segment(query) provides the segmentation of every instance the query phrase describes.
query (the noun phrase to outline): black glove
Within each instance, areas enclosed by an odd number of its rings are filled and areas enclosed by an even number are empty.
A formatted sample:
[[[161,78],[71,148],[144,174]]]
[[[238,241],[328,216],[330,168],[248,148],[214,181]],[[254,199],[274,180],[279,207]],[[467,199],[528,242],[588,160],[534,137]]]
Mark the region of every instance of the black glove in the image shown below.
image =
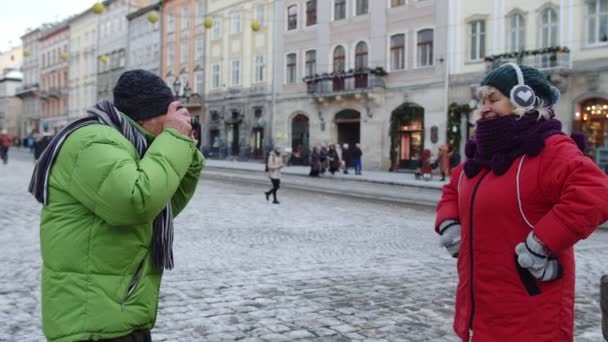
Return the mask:
[[[542,243],[535,236],[531,231],[525,242],[520,243],[516,246],[515,251],[517,255],[518,264],[522,267],[527,269],[534,277],[542,281],[549,281],[561,278],[563,271],[556,258],[552,256]]]
[[[459,222],[455,220],[444,220],[439,226],[439,232],[441,236],[440,240],[443,247],[445,247],[450,255],[455,258],[459,257],[458,256],[461,238],[461,226]]]

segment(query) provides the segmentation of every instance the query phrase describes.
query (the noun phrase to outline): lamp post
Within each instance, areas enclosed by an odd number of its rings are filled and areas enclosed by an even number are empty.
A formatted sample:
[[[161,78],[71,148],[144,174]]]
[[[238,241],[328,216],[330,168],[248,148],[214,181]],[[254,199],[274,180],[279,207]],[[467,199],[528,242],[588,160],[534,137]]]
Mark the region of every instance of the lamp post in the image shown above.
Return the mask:
[[[181,87],[181,81],[178,79],[176,79],[173,83],[173,89],[175,93],[175,97],[178,98],[179,96],[179,91]]]
[[[184,98],[185,96],[187,104],[189,102],[189,98],[191,95],[191,90],[192,90],[187,81],[186,83],[183,90],[183,96]]]

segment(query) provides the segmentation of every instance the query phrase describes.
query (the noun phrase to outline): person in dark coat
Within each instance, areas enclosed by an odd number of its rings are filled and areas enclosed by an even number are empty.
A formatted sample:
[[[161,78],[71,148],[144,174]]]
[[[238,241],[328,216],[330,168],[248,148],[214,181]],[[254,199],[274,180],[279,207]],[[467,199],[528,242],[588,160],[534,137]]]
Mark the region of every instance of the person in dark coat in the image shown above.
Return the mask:
[[[346,144],[343,144],[342,152],[343,172],[344,174],[348,174],[348,169],[353,166],[352,165],[352,153],[349,147],[349,145],[345,143]]]
[[[336,149],[335,145],[330,145],[328,154],[329,170],[332,175],[334,175],[336,171],[338,171],[340,167],[340,158]]]
[[[311,154],[310,159],[310,171],[309,176],[315,177],[319,177],[321,166],[319,148],[318,146],[315,146]]]
[[[362,151],[359,143],[357,143],[354,148],[352,152],[352,156],[354,164],[355,170],[355,174],[357,175],[361,175],[362,165]]]
[[[435,229],[447,251],[457,259],[458,282],[456,289],[454,331],[464,341],[499,341],[572,342],[574,337],[575,270],[574,245],[594,232],[600,224],[608,220],[608,179],[593,161],[583,155],[573,140],[564,134],[552,108],[559,98],[559,90],[550,84],[543,72],[533,68],[510,63],[490,71],[482,80],[479,95],[482,104],[473,139],[466,146],[466,161],[455,168],[438,204]]]

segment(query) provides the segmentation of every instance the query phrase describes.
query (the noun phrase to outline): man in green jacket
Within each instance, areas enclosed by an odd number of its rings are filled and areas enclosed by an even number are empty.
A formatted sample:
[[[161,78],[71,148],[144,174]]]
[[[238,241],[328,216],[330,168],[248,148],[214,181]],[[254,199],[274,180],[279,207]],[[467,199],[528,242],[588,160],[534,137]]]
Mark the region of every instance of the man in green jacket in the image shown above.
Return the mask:
[[[172,241],[173,237],[173,217],[177,216],[194,194],[204,163],[203,155],[195,147],[189,113],[174,98],[170,89],[158,76],[144,70],[132,70],[122,74],[114,89],[114,104],[102,101],[88,111],[89,116],[72,122],[58,133],[38,160],[29,189],[44,206],[41,213],[42,293],[42,313],[43,331],[48,340],[57,342],[98,340],[125,341],[151,341],[150,331],[155,324],[162,271],[173,267]]]

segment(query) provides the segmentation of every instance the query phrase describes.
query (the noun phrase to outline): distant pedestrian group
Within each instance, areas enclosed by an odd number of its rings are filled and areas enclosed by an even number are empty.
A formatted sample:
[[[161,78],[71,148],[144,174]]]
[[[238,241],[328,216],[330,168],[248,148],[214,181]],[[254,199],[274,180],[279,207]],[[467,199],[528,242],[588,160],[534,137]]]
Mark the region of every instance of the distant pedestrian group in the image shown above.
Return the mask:
[[[332,144],[328,146],[324,144],[314,146],[313,150],[310,157],[310,169],[309,176],[317,177],[328,172],[333,175],[341,170],[343,174],[349,174],[349,169],[354,168],[356,175],[362,175],[362,152],[360,144],[358,143],[352,148],[346,143],[341,146],[338,144]]]

